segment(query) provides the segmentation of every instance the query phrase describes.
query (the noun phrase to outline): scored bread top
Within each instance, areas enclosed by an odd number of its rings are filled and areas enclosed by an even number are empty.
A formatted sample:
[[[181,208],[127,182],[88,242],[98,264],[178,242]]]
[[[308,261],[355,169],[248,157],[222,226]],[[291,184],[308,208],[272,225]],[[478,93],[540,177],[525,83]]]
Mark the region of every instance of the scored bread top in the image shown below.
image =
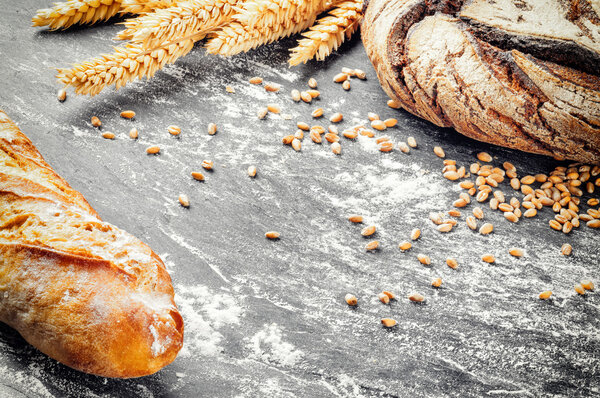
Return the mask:
[[[91,373],[112,377],[134,377],[153,373],[172,361],[182,345],[183,322],[174,302],[171,280],[160,258],[145,244],[126,232],[100,219],[81,194],[70,187],[67,182],[55,173],[28,139],[4,112],[0,111],[0,282],[0,289],[6,292],[4,300],[0,294],[0,319],[15,328],[32,344],[50,356],[72,367]]]

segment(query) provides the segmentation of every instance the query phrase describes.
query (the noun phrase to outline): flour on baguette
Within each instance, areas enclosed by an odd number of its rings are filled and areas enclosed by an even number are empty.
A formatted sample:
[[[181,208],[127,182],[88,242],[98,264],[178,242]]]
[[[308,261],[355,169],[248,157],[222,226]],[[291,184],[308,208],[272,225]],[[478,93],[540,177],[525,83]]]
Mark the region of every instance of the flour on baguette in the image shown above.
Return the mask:
[[[182,346],[183,336],[183,321],[174,302],[171,280],[160,258],[146,245],[130,234],[100,219],[81,194],[73,189],[51,169],[30,141],[12,122],[4,112],[0,111],[0,320],[14,328],[31,344],[54,359],[81,371],[108,377],[138,377],[154,373],[173,361]]]

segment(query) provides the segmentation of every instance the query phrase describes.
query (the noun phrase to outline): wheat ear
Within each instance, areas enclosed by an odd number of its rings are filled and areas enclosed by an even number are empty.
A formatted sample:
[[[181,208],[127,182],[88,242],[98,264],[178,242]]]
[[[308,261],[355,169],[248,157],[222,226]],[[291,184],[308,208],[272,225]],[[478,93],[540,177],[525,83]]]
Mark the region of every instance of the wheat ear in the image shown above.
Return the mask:
[[[117,38],[121,40],[129,40],[134,43],[139,43],[145,48],[152,48],[164,43],[172,41],[178,38],[193,35],[201,31],[207,32],[230,20],[234,13],[234,8],[238,0],[187,0],[179,3],[175,6],[155,11],[125,22],[126,29],[118,34]],[[197,37],[198,41],[204,37]]]
[[[61,3],[57,3],[51,8],[38,10],[36,15],[32,19],[33,26],[49,26],[51,30],[61,29],[65,29],[75,24],[91,24],[108,19],[117,14],[121,8],[121,0],[70,0]]]
[[[266,14],[276,14],[269,17],[271,23],[266,22],[249,25],[247,23],[238,21],[238,17],[244,20],[251,21],[251,16],[240,17],[241,13],[235,16],[236,21],[211,34],[212,38],[206,43],[207,53],[229,56],[243,52],[305,30],[313,24],[318,14],[327,8],[330,4],[319,0],[299,0],[299,7],[294,3],[289,3],[289,7],[278,10],[274,8]],[[308,13],[307,3],[317,4],[322,8],[312,7]],[[275,24],[271,21],[282,21]],[[285,18],[278,14],[285,14]],[[276,2],[271,2],[275,7]],[[260,21],[260,16],[255,20]]]
[[[99,93],[108,86],[114,84],[117,89],[134,80],[145,76],[149,79],[159,70],[168,64],[174,63],[179,58],[189,53],[197,40],[195,36],[180,38],[177,42],[168,43],[148,51],[139,44],[127,44],[123,46],[114,48],[115,52],[111,54],[105,54],[86,62],[79,64],[75,64],[72,68],[58,69],[57,79],[66,85],[74,87],[76,93],[93,96]],[[204,35],[206,32],[201,32],[197,35]]]
[[[336,50],[345,40],[350,38],[357,29],[362,18],[362,14],[363,0],[356,1],[347,1],[337,4],[335,8],[329,11],[330,16],[325,17],[317,21],[317,24],[311,27],[308,32],[302,33],[305,38],[298,41],[298,46],[292,49],[289,61],[290,66],[294,66],[316,57],[319,61],[324,59],[330,54],[332,50]]]
[[[283,25],[287,28],[293,23],[305,18],[308,15],[316,14],[327,8],[332,0],[253,0],[244,2],[240,5],[239,11],[235,16],[236,21],[248,27],[277,27]]]
[[[177,4],[178,0],[122,0],[121,13],[134,14],[143,14],[147,13],[152,12],[158,9],[162,9],[174,6]]]

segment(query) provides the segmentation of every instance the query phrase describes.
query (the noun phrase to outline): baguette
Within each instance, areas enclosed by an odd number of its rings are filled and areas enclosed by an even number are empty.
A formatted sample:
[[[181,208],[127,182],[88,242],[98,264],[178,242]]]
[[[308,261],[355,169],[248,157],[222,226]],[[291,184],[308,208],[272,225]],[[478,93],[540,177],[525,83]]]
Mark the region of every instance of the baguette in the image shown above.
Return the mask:
[[[525,0],[517,2],[509,0],[370,0],[361,25],[362,40],[384,90],[406,110],[441,127],[451,127],[471,138],[528,152],[600,164],[600,9],[588,0],[566,2],[559,0]]]
[[[52,170],[32,143],[4,113],[0,110],[0,320],[17,330],[25,340],[44,353],[69,367],[100,376],[122,378],[138,377],[154,373],[174,360],[183,343],[183,320],[175,304],[171,280],[162,261],[147,245],[121,229],[102,221],[83,196]]]

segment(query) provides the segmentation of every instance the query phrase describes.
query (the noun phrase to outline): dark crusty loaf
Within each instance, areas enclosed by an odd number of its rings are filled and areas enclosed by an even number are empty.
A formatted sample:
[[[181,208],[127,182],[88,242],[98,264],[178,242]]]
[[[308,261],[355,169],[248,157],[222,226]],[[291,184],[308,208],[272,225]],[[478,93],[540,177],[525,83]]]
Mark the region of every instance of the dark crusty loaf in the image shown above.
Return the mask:
[[[361,27],[363,42],[384,90],[406,110],[439,126],[450,127],[471,138],[524,151],[600,164],[600,3],[589,0],[470,0],[369,0]]]
[[[107,377],[136,377],[154,373],[174,360],[183,343],[183,321],[174,302],[174,293],[170,278],[162,261],[149,247],[128,233],[100,219],[84,198],[51,169],[30,141],[4,113],[0,110],[0,320],[14,328],[31,344],[51,357],[75,369]]]

